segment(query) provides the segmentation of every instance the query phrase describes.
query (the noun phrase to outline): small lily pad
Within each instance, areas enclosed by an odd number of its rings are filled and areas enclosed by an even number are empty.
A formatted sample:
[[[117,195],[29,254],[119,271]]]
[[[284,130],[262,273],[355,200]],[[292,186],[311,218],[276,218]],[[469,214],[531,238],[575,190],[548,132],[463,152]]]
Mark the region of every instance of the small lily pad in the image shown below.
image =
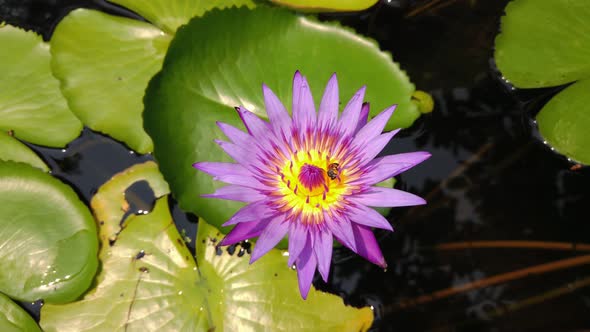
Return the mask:
[[[89,287],[96,272],[98,264],[97,255],[98,245],[95,222],[87,208],[72,189],[50,175],[26,164],[11,162],[0,162],[0,239],[0,291],[14,298],[25,301],[43,299],[48,303],[60,303],[74,300]]]
[[[546,104],[537,116],[538,123],[540,132],[546,141],[559,152],[576,161],[585,164],[590,164],[590,78],[579,81],[568,87],[557,95]]]
[[[288,254],[284,251],[273,249],[254,264],[250,265],[249,242],[242,245],[220,248],[215,244],[223,237],[219,231],[200,219],[196,243],[197,262],[205,283],[209,289],[208,301],[213,319],[217,324],[215,328],[224,331],[237,331],[245,329],[255,331],[367,331],[372,324],[373,314],[370,308],[366,307],[359,309],[345,305],[340,297],[311,289],[307,300],[302,300],[299,292],[296,272],[287,266]]]
[[[7,332],[41,332],[40,328],[31,316],[4,294],[0,293],[0,331]]]
[[[181,28],[171,45],[161,72],[152,81],[146,93],[144,118],[146,131],[154,138],[155,156],[164,175],[182,208],[195,213],[214,225],[219,226],[231,217],[242,204],[231,201],[202,198],[202,194],[213,193],[221,184],[205,174],[197,172],[190,165],[200,161],[231,161],[214,143],[214,139],[225,139],[215,123],[220,121],[244,128],[233,107],[242,105],[262,117],[266,117],[261,86],[264,81],[276,93],[285,105],[291,105],[291,79],[297,68],[307,75],[317,106],[327,81],[333,72],[337,72],[340,90],[340,99],[344,104],[363,83],[367,85],[367,100],[371,102],[371,115],[376,114],[391,104],[399,104],[388,128],[409,126],[420,114],[411,100],[414,87],[388,54],[381,52],[375,43],[333,24],[327,24],[277,8],[260,7],[254,10],[240,9],[213,11]]]
[[[272,2],[299,10],[315,12],[329,12],[352,11],[359,11],[367,9],[377,3],[379,0],[271,0]]]
[[[41,159],[37,154],[30,149],[24,144],[14,137],[0,131],[0,160],[7,161],[14,161],[26,163],[47,172],[49,169],[45,163]]]
[[[497,37],[495,43],[495,61],[503,76],[516,87],[523,88],[535,88],[555,86],[567,83],[590,76],[590,27],[587,20],[590,16],[590,2],[583,0],[566,1],[560,0],[516,0],[509,3],[505,10],[506,14],[501,21],[501,32]]]
[[[33,32],[28,32],[9,25],[0,26],[0,44],[2,48],[0,56],[0,131],[12,131],[16,137],[32,143],[53,147],[63,147],[78,136],[82,128],[82,124],[70,110],[59,88],[59,82],[51,75],[49,45],[42,41],[41,37]]]

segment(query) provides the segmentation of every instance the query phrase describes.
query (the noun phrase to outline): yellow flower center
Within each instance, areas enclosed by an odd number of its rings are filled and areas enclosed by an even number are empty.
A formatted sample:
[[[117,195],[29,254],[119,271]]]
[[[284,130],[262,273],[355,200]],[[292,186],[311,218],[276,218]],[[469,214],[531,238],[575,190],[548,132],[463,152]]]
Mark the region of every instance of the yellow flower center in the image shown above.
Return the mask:
[[[300,151],[292,155],[290,160],[285,162],[279,173],[279,184],[280,206],[283,211],[291,210],[294,214],[300,214],[304,223],[311,223],[323,220],[323,212],[338,203],[341,197],[351,189],[345,185],[347,178],[347,170],[342,168],[338,160],[333,160],[325,153],[315,150]]]

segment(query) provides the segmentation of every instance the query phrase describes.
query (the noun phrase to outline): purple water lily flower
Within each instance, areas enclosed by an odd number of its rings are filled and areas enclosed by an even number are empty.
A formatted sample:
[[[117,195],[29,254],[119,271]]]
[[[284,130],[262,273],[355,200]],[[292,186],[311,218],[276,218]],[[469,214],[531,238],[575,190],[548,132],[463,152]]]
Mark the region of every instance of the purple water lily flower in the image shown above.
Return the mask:
[[[235,225],[234,229],[221,241],[220,245],[229,245],[258,236],[250,262],[254,262],[266,253],[288,234],[289,266],[296,265],[301,296],[306,299],[317,266],[324,281],[328,279],[334,238],[366,259],[382,267],[387,266],[371,228],[393,230],[389,222],[371,207],[393,207],[426,204],[422,198],[396,189],[373,186],[398,174],[427,159],[431,155],[426,152],[406,153],[375,158],[399,130],[381,133],[396,106],[388,107],[368,123],[369,103],[363,104],[365,86],[358,90],[338,117],[339,95],[336,74],[328,82],[317,113],[306,78],[297,71],[293,79],[292,118],[277,97],[267,86],[262,86],[269,123],[242,107],[236,109],[247,129],[247,133],[225,123],[217,123],[231,142],[217,141],[223,150],[238,163],[198,162],[194,167],[230,185],[218,189],[215,193],[203,196],[249,203],[223,225]]]

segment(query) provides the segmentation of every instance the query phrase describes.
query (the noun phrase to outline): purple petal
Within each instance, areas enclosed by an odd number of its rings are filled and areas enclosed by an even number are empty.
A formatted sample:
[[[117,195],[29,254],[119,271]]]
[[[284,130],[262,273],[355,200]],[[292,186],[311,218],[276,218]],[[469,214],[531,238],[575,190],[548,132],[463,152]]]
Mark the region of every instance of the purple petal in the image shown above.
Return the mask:
[[[253,144],[253,139],[249,134],[242,131],[235,127],[225,123],[221,122],[217,122],[218,126],[225,135],[227,137],[235,144],[241,147],[251,148]]]
[[[233,163],[217,162],[199,162],[193,164],[193,167],[210,175],[215,176],[231,174],[232,175],[248,176],[252,176],[251,172],[250,172],[240,164]]]
[[[392,227],[388,220],[379,213],[373,209],[362,205],[360,205],[349,209],[349,219],[354,223],[360,224],[365,226],[378,228],[393,231]]]
[[[250,203],[264,199],[266,196],[260,193],[256,190],[251,188],[234,185],[227,185],[229,186],[222,187],[218,189],[212,194],[207,194],[201,195],[202,197],[223,199],[227,200],[231,200]]]
[[[311,285],[316,268],[317,264],[315,256],[311,247],[307,245],[303,250],[300,256],[297,261],[297,273],[298,277],[300,294],[304,300],[307,298]]]
[[[348,103],[344,109],[340,121],[340,125],[341,135],[345,136],[353,134],[354,131],[357,127],[360,116],[363,100],[365,94],[366,86],[364,86],[358,90]]]
[[[332,255],[333,239],[331,232],[327,229],[321,229],[319,226],[315,235],[314,250],[318,264],[318,269],[325,283],[327,280],[328,279]]]
[[[371,229],[363,225],[353,224],[353,229],[356,242],[357,254],[363,257],[369,261],[383,268],[387,268],[387,265],[377,242]]]
[[[289,267],[293,265],[296,260],[299,256],[301,252],[306,245],[308,241],[308,234],[307,227],[301,224],[297,219],[295,222],[291,223],[289,234],[288,250],[289,254],[288,265]],[[311,243],[308,245],[311,246]]]
[[[285,107],[284,106],[270,88],[263,84],[263,92],[265,105],[268,117],[274,129],[276,134],[280,137],[282,135],[286,137],[289,135],[291,126],[291,119]]]
[[[389,207],[412,206],[425,204],[426,202],[423,198],[407,192],[391,188],[372,187],[368,192],[351,196],[349,199],[354,202],[360,204],[373,207]]]
[[[337,121],[338,116],[339,100],[339,91],[337,79],[335,72],[329,80],[325,89],[320,105],[318,118],[318,127],[322,129],[328,128],[332,128]]]
[[[409,169],[425,160],[431,156],[431,154],[427,152],[412,152],[410,153],[406,153],[391,155],[376,159],[370,162],[367,166],[368,171],[360,180],[365,184],[372,185],[378,183],[395,176]]]
[[[324,213],[324,218],[326,225],[329,229],[340,242],[351,249],[351,250],[356,251],[354,237],[352,230],[351,223],[343,217],[338,217],[338,219],[330,217],[327,213]]]
[[[389,119],[393,113],[397,105],[391,107],[386,109],[379,114],[357,132],[353,141],[353,146],[358,146],[356,147],[362,148],[382,133],[383,130]]]
[[[259,162],[255,155],[250,151],[232,143],[216,140],[215,142],[231,157],[240,164],[245,167],[251,170],[255,171],[257,169],[252,169],[252,165],[263,169],[267,167]]]
[[[311,92],[308,84],[306,78],[301,75],[299,71],[296,71],[293,81],[292,112],[293,120],[301,132],[305,132],[307,128],[315,123],[316,117],[315,107]]]
[[[221,226],[228,226],[240,223],[256,221],[269,218],[274,214],[274,211],[268,207],[267,202],[264,200],[251,203],[243,207],[237,212],[228,220]]]
[[[257,179],[253,174],[241,165],[233,163],[207,162],[194,163],[192,166],[204,172],[214,176],[213,179],[217,181],[221,181],[229,184],[233,184],[263,190],[271,189],[259,181]]]
[[[234,244],[242,241],[248,239],[259,236],[268,223],[268,219],[264,219],[259,221],[254,222],[242,223],[236,225],[225,237],[219,244],[221,246],[225,246]]]
[[[236,110],[241,118],[249,133],[258,140],[265,138],[269,135],[269,124],[250,111],[243,107],[236,107]]]
[[[287,222],[282,214],[280,216],[273,218],[264,229],[260,235],[257,241],[251,256],[250,260],[250,264],[254,263],[257,260],[269,251],[279,243],[285,236],[289,230],[289,226],[288,221]]]
[[[379,135],[379,136],[371,141],[370,144],[366,144],[362,149],[360,154],[361,156],[361,162],[360,160],[361,165],[365,164],[370,161],[374,159],[383,149],[391,139],[400,129],[398,129],[393,131]]]
[[[369,113],[370,109],[370,104],[369,102],[365,102],[362,106],[360,114],[359,119],[355,133],[357,133],[361,128],[365,126],[368,120]]]

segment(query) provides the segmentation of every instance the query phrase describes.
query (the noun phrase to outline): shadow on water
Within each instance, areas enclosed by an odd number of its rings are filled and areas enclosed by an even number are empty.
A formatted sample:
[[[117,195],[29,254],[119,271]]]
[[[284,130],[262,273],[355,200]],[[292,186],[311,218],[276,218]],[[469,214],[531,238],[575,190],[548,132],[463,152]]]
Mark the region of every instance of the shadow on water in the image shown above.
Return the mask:
[[[399,177],[398,187],[428,198],[428,205],[414,208],[396,208],[389,217],[397,231],[393,233],[376,231],[389,267],[384,271],[343,248],[336,248],[332,273],[328,285],[316,280],[316,287],[341,295],[352,305],[373,305],[376,314],[375,331],[572,331],[590,327],[590,259],[583,255],[590,249],[582,244],[589,243],[590,225],[583,209],[590,205],[590,169],[570,170],[572,164],[549,149],[538,137],[532,117],[557,89],[516,91],[502,81],[492,62],[494,38],[498,32],[499,20],[507,1],[469,0],[384,0],[369,11],[352,15],[321,15],[322,19],[336,19],[377,40],[383,50],[390,51],[418,88],[432,94],[436,102],[434,113],[421,117],[412,128],[402,131],[386,149],[385,154],[422,150],[433,153],[431,159]],[[50,165],[54,175],[73,185],[86,202],[114,174],[132,165],[153,158],[132,154],[125,146],[86,129],[81,136],[64,150],[33,147]],[[105,7],[105,1],[26,1],[0,0],[0,19],[40,32],[47,38],[58,20],[68,11],[79,6],[99,8],[126,15],[115,6]],[[182,212],[172,200],[173,213],[178,229],[194,240],[197,217]],[[137,210],[149,210],[154,198],[139,186]]]

